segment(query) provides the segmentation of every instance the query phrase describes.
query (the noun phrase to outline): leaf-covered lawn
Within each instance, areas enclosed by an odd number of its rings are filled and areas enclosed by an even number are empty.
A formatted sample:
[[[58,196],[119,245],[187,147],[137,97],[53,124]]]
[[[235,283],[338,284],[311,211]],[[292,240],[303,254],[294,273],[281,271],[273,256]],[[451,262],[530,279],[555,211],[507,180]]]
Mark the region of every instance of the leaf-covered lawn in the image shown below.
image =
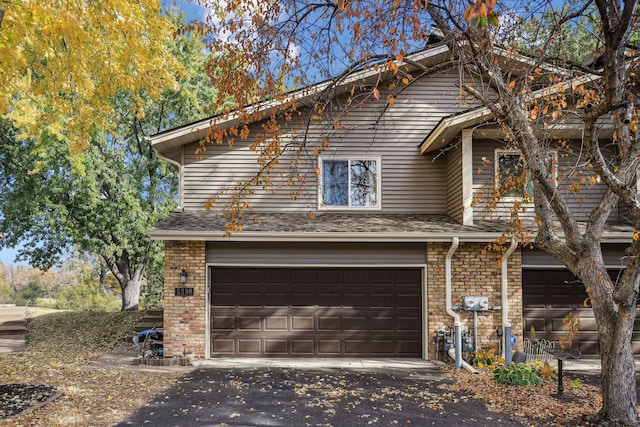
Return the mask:
[[[83,368],[92,360],[122,345],[125,338],[130,332],[143,313],[62,312],[39,316],[31,322],[26,352],[0,355],[0,384],[23,383],[37,385],[46,385],[65,390],[65,394],[44,408],[15,419],[0,421],[0,426],[18,424],[25,426],[111,426],[132,413],[155,395],[172,385],[180,373],[128,372],[113,370],[96,371]]]
[[[514,415],[523,420],[530,420],[533,425],[558,426],[571,426],[582,425],[581,420],[583,416],[596,413],[600,409],[602,400],[597,385],[585,383],[572,385],[572,381],[577,377],[573,374],[565,374],[563,383],[565,399],[558,399],[552,395],[557,394],[557,381],[545,381],[544,385],[536,386],[510,386],[498,384],[493,380],[491,370],[484,370],[479,374],[473,374],[463,370],[456,371],[452,369],[451,374],[456,381],[452,388],[459,391],[465,391],[476,397],[484,400],[488,409],[501,413]],[[592,381],[594,377],[577,376]]]

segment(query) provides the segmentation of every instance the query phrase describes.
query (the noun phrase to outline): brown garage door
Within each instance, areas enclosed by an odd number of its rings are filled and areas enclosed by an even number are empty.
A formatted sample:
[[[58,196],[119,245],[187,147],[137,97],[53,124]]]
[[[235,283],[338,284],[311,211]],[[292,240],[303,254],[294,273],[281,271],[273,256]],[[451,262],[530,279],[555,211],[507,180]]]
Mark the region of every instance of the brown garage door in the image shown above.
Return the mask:
[[[530,327],[535,327],[537,337],[551,340],[557,343],[563,334],[563,319],[574,309],[580,317],[581,327],[573,340],[573,347],[579,349],[584,355],[596,355],[598,351],[598,341],[596,327],[592,309],[584,307],[584,301],[587,297],[583,284],[571,272],[564,270],[523,270],[523,301],[524,329],[525,337],[529,336]],[[634,351],[640,355],[640,321],[636,320],[635,331],[633,338]],[[609,271],[613,278],[617,275],[617,271]]]
[[[270,357],[283,356],[306,357],[345,357],[364,356],[387,357],[421,357],[421,269],[409,268],[230,268],[216,267],[211,269],[211,356]]]

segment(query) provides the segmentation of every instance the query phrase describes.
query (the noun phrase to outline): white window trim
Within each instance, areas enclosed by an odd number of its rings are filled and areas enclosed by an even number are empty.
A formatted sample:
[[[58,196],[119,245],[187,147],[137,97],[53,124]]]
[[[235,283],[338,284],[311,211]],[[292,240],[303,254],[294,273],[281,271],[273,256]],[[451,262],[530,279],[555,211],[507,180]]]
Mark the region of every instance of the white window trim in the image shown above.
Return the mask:
[[[499,157],[505,155],[516,155],[521,156],[522,154],[520,150],[516,149],[507,149],[497,148],[494,152],[494,175],[493,179],[494,183],[494,188],[498,188],[499,183],[498,180],[500,170],[499,169]],[[559,167],[558,158],[558,154],[557,150],[550,150],[549,153],[552,157],[555,166],[552,171],[553,177],[553,183],[557,188],[558,182],[558,171]],[[507,200],[522,199],[524,195],[517,196],[504,196],[502,200]],[[532,193],[529,197],[533,197]]]
[[[318,156],[318,169],[320,173],[318,176],[318,184],[317,205],[319,210],[346,211],[380,211],[382,207],[382,193],[381,188],[382,176],[381,172],[382,168],[381,156]],[[328,206],[323,203],[323,192],[322,163],[325,161],[351,161],[349,160],[372,161],[376,161],[377,168],[376,179],[376,186],[377,202],[376,206],[370,206],[366,207],[362,206]]]

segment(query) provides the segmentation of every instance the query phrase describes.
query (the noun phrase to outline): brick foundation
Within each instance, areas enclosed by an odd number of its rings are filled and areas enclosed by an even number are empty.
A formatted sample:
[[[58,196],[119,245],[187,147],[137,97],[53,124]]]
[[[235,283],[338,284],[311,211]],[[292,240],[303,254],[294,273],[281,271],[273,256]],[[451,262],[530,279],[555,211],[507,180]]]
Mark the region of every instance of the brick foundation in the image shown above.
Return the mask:
[[[452,306],[462,306],[464,295],[488,295],[490,307],[501,305],[501,269],[498,256],[495,252],[483,252],[484,244],[461,243],[452,258]],[[445,326],[453,326],[453,318],[446,313],[445,306],[445,258],[451,243],[429,243],[427,247],[427,280],[429,353],[428,359],[441,358],[441,354],[436,355],[433,338],[437,330],[446,329]],[[521,251],[516,249],[510,257],[508,263],[509,315],[512,326],[512,332],[521,344],[522,328]],[[478,348],[497,348],[498,340],[495,330],[501,327],[501,309],[478,313]],[[473,329],[473,312],[457,311],[464,326]]]
[[[164,302],[164,356],[182,356],[186,353],[192,353],[197,358],[205,358],[206,335],[206,274],[205,241],[165,241],[165,264],[164,275],[165,279]],[[176,287],[185,287],[194,288],[194,296],[174,296]],[[186,283],[180,283],[180,273],[183,268],[189,273]]]

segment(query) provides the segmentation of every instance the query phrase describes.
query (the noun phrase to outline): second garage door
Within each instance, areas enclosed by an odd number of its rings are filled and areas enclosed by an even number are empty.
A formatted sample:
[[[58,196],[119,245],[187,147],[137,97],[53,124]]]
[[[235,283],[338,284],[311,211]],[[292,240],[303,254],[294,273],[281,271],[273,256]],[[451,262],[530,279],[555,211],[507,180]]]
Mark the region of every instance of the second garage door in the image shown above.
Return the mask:
[[[282,356],[299,357],[421,357],[422,328],[421,303],[422,270],[418,268],[234,268],[216,267],[211,269],[211,357],[266,357]]]
[[[571,313],[578,314],[581,326],[573,338],[573,348],[579,349],[584,355],[597,355],[599,350],[598,345],[598,338],[595,321],[592,309],[584,306],[587,295],[583,284],[573,274],[566,270],[548,270],[527,269],[523,271],[523,303],[524,333],[527,338],[531,327],[535,328],[537,338],[544,338],[558,343],[561,336],[565,335],[563,319]],[[640,354],[640,320],[636,320],[632,342],[635,354]],[[618,270],[610,270],[611,277],[616,278]]]

